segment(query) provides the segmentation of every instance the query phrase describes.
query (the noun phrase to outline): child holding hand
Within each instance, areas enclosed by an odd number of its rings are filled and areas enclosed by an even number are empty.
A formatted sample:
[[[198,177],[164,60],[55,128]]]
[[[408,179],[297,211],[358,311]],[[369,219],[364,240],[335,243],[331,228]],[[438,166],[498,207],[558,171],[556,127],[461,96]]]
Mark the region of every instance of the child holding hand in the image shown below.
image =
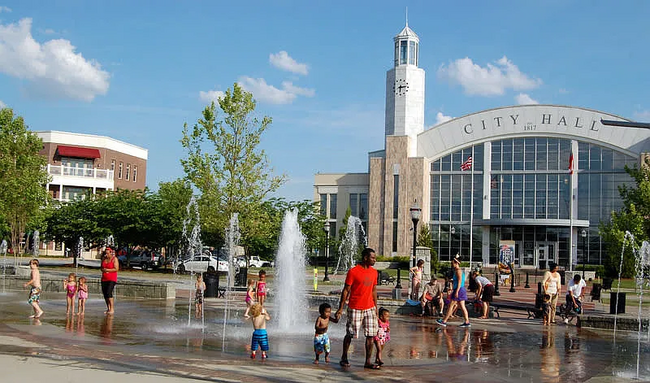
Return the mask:
[[[325,362],[330,363],[329,353],[330,355],[330,341],[327,333],[329,322],[338,323],[338,319],[335,317],[331,317],[331,305],[327,303],[324,303],[319,306],[319,316],[316,321],[315,326],[314,346],[315,356],[314,364],[319,364],[319,356],[321,353],[325,353]]]
[[[390,312],[386,309],[382,307],[378,310],[379,317],[378,322],[379,326],[377,336],[375,336],[374,340],[376,348],[376,359],[375,363],[381,367],[384,363],[382,359],[382,354],[384,346],[390,339],[390,325],[389,320]]]

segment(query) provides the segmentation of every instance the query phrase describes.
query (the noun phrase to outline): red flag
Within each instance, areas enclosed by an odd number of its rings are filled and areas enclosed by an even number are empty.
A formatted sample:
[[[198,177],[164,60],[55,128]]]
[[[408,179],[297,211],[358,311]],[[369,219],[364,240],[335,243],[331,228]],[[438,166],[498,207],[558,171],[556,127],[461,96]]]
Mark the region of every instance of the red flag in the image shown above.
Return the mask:
[[[568,168],[570,172],[570,174],[573,174],[574,169],[573,166],[574,159],[573,152],[570,153],[569,162],[569,166]]]
[[[472,165],[472,158],[473,157],[469,156],[466,161],[461,164],[461,170],[464,171],[471,169]]]

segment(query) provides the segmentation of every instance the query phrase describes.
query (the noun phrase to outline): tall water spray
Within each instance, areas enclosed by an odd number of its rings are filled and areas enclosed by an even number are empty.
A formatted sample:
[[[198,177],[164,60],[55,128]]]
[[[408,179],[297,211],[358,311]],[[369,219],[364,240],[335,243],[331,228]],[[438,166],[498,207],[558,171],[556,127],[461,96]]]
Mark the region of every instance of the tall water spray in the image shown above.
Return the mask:
[[[339,256],[336,268],[334,273],[342,272],[346,272],[355,265],[355,259],[359,252],[359,245],[360,243],[366,246],[366,238],[365,231],[359,218],[352,216],[348,217],[348,224],[339,249]]]
[[[200,223],[200,217],[198,205],[194,196],[192,196],[186,208],[186,217],[183,222],[183,241],[185,252],[184,254],[191,258],[201,254],[202,246],[200,235],[201,230]],[[187,323],[188,327],[191,326],[193,293],[194,289],[194,274],[190,272],[189,285],[189,292],[190,290],[188,305],[188,318]],[[204,323],[204,317],[201,317],[202,323]],[[179,262],[176,262],[176,268]]]
[[[644,241],[640,249],[635,252],[635,280],[636,286],[639,290],[638,317],[637,316],[638,324],[637,353],[636,376],[637,380],[639,377],[641,347],[642,319],[642,308],[644,287],[650,286],[650,277],[648,274],[650,266],[650,244],[646,241]],[[650,318],[648,318],[648,339],[650,339]]]
[[[38,230],[35,230],[33,234],[33,241],[32,245],[33,249],[33,254],[36,259],[39,255],[40,239],[40,234]]]
[[[276,260],[276,268],[274,284],[274,289],[278,292],[274,295],[279,329],[285,331],[307,324],[307,302],[305,294],[306,284],[305,277],[306,273],[305,258],[306,254],[305,243],[305,238],[300,229],[298,221],[298,210],[285,211]]]
[[[0,252],[3,256],[3,271],[2,275],[3,281],[3,294],[5,291],[5,287],[6,281],[5,283],[6,275],[6,269],[7,265],[6,264],[7,260],[6,259],[7,250],[8,244],[7,246],[7,241],[3,239],[1,243],[0,244]]]
[[[240,233],[238,217],[238,213],[233,213],[229,222],[229,225],[226,229],[226,247],[228,254],[228,265],[227,281],[225,299],[224,319],[223,322],[222,345],[222,351],[225,351],[226,337],[226,326],[229,315],[230,307],[229,302],[231,295],[231,288],[234,283],[234,264],[233,260],[235,256],[237,248],[239,244],[241,234]]]

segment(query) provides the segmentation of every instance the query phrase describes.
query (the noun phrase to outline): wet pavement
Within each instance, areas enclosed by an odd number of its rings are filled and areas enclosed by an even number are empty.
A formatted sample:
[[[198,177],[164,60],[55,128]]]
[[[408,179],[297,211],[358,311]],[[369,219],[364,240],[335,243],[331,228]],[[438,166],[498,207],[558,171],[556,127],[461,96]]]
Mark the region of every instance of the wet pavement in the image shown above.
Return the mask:
[[[210,381],[307,381],[329,380],[344,381],[360,380],[387,381],[580,382],[632,381],[636,376],[638,334],[618,331],[615,343],[610,332],[581,329],[560,323],[550,327],[543,327],[540,321],[514,317],[473,322],[470,329],[457,328],[458,321],[443,329],[427,318],[392,316],[391,321],[391,341],[386,345],[383,370],[377,371],[363,370],[363,340],[353,340],[350,369],[342,369],[338,364],[345,324],[331,324],[329,333],[332,341],[332,363],[313,366],[312,322],[282,333],[269,321],[270,349],[268,361],[248,359],[251,325],[239,319],[245,307],[240,300],[228,302],[230,316],[224,325],[224,299],[207,299],[204,321],[191,318],[188,325],[189,298],[179,298],[172,302],[117,299],[115,316],[104,316],[104,301],[93,296],[88,302],[86,316],[65,318],[65,294],[46,293],[41,301],[45,313],[41,320],[29,320],[30,308],[25,301],[25,292],[5,292],[0,297],[0,369],[18,363],[7,358],[35,359],[34,366],[44,362],[54,370],[124,373],[128,376],[146,378],[152,375],[180,380],[191,378]],[[647,335],[643,333],[639,358],[640,381],[650,380],[650,346]],[[26,363],[23,376],[27,378],[30,363]],[[273,316],[273,306],[269,304],[269,311]],[[314,311],[309,317],[317,318]]]

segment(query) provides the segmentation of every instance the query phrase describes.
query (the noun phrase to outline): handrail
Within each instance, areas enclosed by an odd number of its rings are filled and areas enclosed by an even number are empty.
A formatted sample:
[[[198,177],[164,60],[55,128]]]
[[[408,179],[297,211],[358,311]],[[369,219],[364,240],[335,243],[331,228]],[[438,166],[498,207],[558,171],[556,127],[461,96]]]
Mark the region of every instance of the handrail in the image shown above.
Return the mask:
[[[114,170],[91,168],[82,168],[59,165],[53,165],[47,164],[47,170],[49,175],[58,176],[67,176],[87,178],[94,178],[99,179],[114,180]]]

